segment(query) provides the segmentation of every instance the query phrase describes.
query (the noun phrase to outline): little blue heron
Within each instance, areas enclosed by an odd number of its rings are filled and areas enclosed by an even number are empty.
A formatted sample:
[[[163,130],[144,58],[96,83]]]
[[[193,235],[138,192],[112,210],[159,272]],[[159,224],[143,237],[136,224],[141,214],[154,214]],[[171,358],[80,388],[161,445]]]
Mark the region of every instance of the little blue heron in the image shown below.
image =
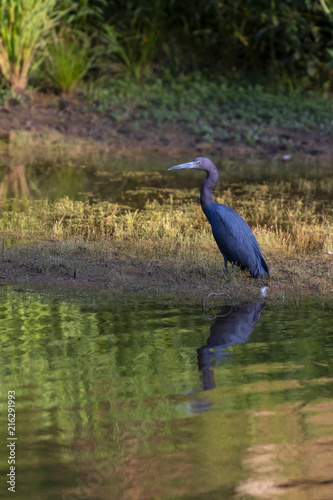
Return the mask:
[[[244,219],[231,208],[223,204],[219,204],[213,201],[212,195],[212,191],[219,181],[219,176],[217,168],[210,159],[203,157],[199,157],[190,162],[174,166],[167,170],[186,169],[193,169],[206,171],[207,175],[202,184],[201,188],[200,201],[202,209],[211,225],[213,234],[218,247],[224,258],[225,268],[225,272],[227,272],[227,262],[237,265],[242,269],[249,269],[251,276],[269,276],[269,270],[256,239],[251,229]]]

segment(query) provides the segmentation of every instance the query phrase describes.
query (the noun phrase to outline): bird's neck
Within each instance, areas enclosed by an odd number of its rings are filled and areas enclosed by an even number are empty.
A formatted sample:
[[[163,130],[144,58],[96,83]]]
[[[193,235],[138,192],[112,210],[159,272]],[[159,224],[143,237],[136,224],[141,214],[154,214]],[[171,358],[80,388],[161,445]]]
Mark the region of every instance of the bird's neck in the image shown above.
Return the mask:
[[[207,171],[207,176],[204,180],[201,187],[200,202],[203,210],[206,214],[206,211],[213,202],[212,193],[212,191],[217,184],[219,180],[219,175],[217,169],[216,170],[208,172]]]

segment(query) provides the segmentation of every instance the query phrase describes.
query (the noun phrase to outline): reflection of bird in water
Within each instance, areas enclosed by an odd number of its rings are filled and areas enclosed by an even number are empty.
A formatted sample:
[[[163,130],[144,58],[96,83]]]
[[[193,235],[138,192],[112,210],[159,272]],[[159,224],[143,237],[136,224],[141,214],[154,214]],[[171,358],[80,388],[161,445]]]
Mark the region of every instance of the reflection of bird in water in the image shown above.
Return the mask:
[[[261,313],[265,306],[265,302],[255,302],[244,305],[234,306],[223,306],[215,322],[210,329],[210,335],[207,340],[207,344],[197,350],[198,356],[198,367],[202,375],[203,389],[207,390],[215,388],[214,373],[210,368],[217,360],[221,360],[230,354],[224,350],[230,346],[246,342],[254,328],[260,317]]]
[[[201,189],[200,202],[203,210],[207,218],[211,225],[213,234],[219,249],[224,258],[225,268],[225,273],[227,270],[227,261],[244,269],[248,269],[252,276],[269,276],[269,270],[256,239],[252,231],[244,219],[231,208],[223,204],[219,204],[213,201],[212,196],[212,191],[219,181],[219,174],[217,168],[208,158],[203,157],[199,157],[190,162],[174,166],[167,170],[180,169],[194,169],[206,171],[207,175],[202,184]]]

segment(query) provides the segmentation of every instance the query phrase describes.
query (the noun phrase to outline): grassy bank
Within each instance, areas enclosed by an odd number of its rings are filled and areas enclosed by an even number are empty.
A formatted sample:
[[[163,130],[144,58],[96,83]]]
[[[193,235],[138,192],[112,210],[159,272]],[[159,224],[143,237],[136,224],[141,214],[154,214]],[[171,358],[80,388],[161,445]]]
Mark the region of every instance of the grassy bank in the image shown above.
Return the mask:
[[[161,187],[162,202],[148,200],[142,209],[130,210],[118,204],[101,201],[92,203],[64,198],[55,201],[43,200],[9,200],[3,204],[0,222],[2,263],[1,268],[2,277],[6,282],[23,283],[27,286],[32,283],[93,287],[111,289],[117,294],[128,291],[155,294],[175,293],[194,298],[213,291],[225,291],[235,298],[254,298],[265,281],[250,279],[248,273],[235,269],[226,276],[222,274],[223,260],[212,237],[210,227],[197,202],[198,190],[175,190],[166,194]],[[327,201],[332,188],[333,178],[327,177],[324,182],[320,178],[245,184],[234,183],[217,193],[217,201],[232,206],[250,223],[271,269],[270,292],[274,298],[286,295],[327,294],[333,292],[333,273],[332,258],[333,244],[331,227],[332,207]]]
[[[66,197],[55,202],[26,200],[20,201],[11,200],[4,206],[0,222],[0,232],[16,238],[48,239],[53,238],[67,240],[73,237],[93,242],[107,239],[111,242],[128,241],[134,243],[146,244],[150,247],[156,245],[165,248],[164,254],[172,253],[176,247],[184,258],[191,248],[197,247],[197,254],[200,261],[200,247],[208,244],[212,241],[211,230],[199,205],[185,199],[195,197],[196,191],[183,194],[180,190],[174,192],[175,198],[169,194],[169,200],[162,205],[157,202],[148,201],[142,210],[127,210],[115,204],[104,202],[93,203],[77,201],[73,201]],[[311,191],[315,189],[316,181],[298,181],[308,197],[291,196],[291,187],[289,183],[281,183],[257,185],[253,184],[241,187],[235,185],[226,189],[222,196],[215,198],[219,202],[232,206],[245,218],[254,229],[260,242],[268,251],[292,256],[333,251],[333,241],[330,228],[332,213],[332,207],[326,209],[325,202],[311,201]],[[323,193],[332,188],[326,179],[321,188]]]

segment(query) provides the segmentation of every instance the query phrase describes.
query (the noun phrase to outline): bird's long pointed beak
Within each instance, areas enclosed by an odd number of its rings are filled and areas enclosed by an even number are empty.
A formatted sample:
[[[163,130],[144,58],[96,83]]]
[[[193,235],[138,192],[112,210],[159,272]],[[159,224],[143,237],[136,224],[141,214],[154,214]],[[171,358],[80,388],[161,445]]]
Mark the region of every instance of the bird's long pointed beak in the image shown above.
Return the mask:
[[[191,169],[196,168],[196,162],[192,162],[194,161],[185,163],[177,165],[176,165],[168,169],[168,170],[185,169]]]

